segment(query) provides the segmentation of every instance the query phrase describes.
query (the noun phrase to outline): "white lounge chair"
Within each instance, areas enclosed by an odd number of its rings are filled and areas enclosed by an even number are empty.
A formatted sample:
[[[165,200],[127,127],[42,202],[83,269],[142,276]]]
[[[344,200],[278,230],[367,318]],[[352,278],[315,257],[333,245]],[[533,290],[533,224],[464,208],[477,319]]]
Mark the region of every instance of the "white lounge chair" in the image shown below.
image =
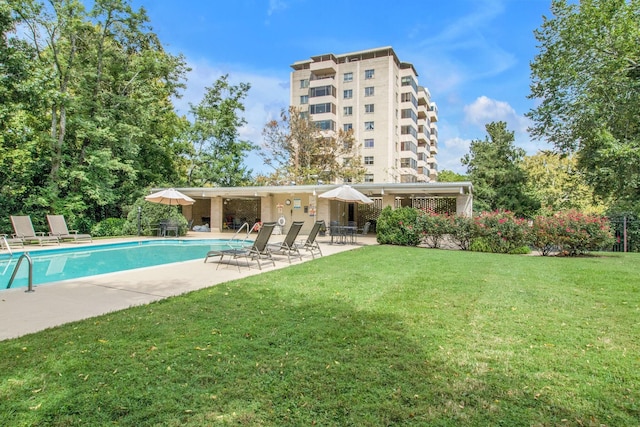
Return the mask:
[[[35,232],[30,216],[10,216],[14,231],[13,237],[22,240],[24,244],[35,242],[38,242],[41,246],[45,243],[57,243],[59,246],[59,241],[58,237],[45,235],[44,232]]]
[[[50,230],[49,235],[57,237],[61,241],[68,240],[72,240],[75,242],[87,241],[92,242],[92,237],[88,234],[79,234],[77,230],[68,230],[67,224],[65,219],[63,215],[47,215],[47,219],[49,226]]]

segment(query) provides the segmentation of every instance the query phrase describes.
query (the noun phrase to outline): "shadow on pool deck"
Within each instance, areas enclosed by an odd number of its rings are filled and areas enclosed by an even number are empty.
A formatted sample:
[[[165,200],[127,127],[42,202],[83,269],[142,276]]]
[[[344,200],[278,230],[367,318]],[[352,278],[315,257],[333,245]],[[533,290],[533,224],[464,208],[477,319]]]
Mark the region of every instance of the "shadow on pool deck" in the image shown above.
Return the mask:
[[[154,267],[149,267],[133,270],[36,286],[35,292],[26,293],[24,288],[0,290],[0,340],[13,338],[70,322],[80,320],[182,294],[239,278],[272,270],[274,266],[267,266],[261,272],[253,264],[251,270],[245,267],[239,272],[235,265],[226,265],[216,269],[217,260],[210,260],[204,264],[204,253],[201,259]],[[359,237],[357,245],[330,245],[330,237],[317,237],[324,256],[376,243],[375,235]],[[232,234],[202,233],[190,232],[185,238],[230,238]],[[278,256],[275,268],[284,268],[289,266],[285,256]],[[94,244],[119,242],[133,239],[103,239],[94,241]],[[273,236],[271,242],[281,241],[285,236]],[[62,244],[66,247],[80,247],[84,244]],[[303,262],[312,260],[311,256],[304,255]],[[49,250],[60,246],[48,246]],[[292,265],[300,262],[295,260]]]

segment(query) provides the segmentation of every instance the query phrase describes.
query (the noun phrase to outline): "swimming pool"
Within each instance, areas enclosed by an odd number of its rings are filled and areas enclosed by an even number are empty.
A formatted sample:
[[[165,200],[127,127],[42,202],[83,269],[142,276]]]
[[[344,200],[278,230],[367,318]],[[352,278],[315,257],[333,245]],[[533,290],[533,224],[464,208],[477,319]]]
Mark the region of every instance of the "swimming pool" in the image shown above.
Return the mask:
[[[169,239],[167,240],[150,240],[97,245],[86,245],[68,248],[60,248],[45,250],[31,250],[27,249],[13,252],[13,257],[9,254],[0,254],[0,290],[5,290],[19,258],[24,252],[28,252],[33,262],[33,285],[36,285],[103,274],[204,258],[208,251],[240,246],[242,242],[237,240],[219,239],[207,239],[189,240]],[[28,286],[28,263],[24,260],[10,288],[24,287]]]

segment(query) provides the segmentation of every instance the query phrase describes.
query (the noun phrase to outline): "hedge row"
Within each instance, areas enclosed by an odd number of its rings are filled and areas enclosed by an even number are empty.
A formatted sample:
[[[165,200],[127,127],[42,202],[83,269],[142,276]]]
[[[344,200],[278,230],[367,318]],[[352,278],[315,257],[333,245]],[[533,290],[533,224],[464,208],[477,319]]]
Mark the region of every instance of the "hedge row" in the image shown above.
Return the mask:
[[[389,206],[382,211],[377,223],[378,243],[415,246],[422,244],[432,248],[441,248],[444,242],[448,242],[463,250],[470,250],[499,253],[528,253],[532,248],[547,256],[553,251],[569,255],[578,255],[609,247],[613,242],[613,236],[608,221],[604,218],[575,211],[560,212],[552,216],[539,216],[530,221],[515,217],[513,213],[506,211],[485,212],[472,218],[431,213],[408,207],[393,210]]]

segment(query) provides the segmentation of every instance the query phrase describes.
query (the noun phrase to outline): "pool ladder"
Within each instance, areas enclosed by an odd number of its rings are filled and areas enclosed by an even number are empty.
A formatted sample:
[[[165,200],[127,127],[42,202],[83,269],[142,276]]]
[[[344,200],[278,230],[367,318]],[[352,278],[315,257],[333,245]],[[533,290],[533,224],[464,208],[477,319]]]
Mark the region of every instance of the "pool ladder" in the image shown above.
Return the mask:
[[[10,288],[13,282],[21,264],[24,259],[27,259],[28,265],[28,289],[24,292],[34,292],[33,285],[33,263],[31,258],[27,251],[20,256],[15,267],[11,277],[7,285],[6,289]]]

